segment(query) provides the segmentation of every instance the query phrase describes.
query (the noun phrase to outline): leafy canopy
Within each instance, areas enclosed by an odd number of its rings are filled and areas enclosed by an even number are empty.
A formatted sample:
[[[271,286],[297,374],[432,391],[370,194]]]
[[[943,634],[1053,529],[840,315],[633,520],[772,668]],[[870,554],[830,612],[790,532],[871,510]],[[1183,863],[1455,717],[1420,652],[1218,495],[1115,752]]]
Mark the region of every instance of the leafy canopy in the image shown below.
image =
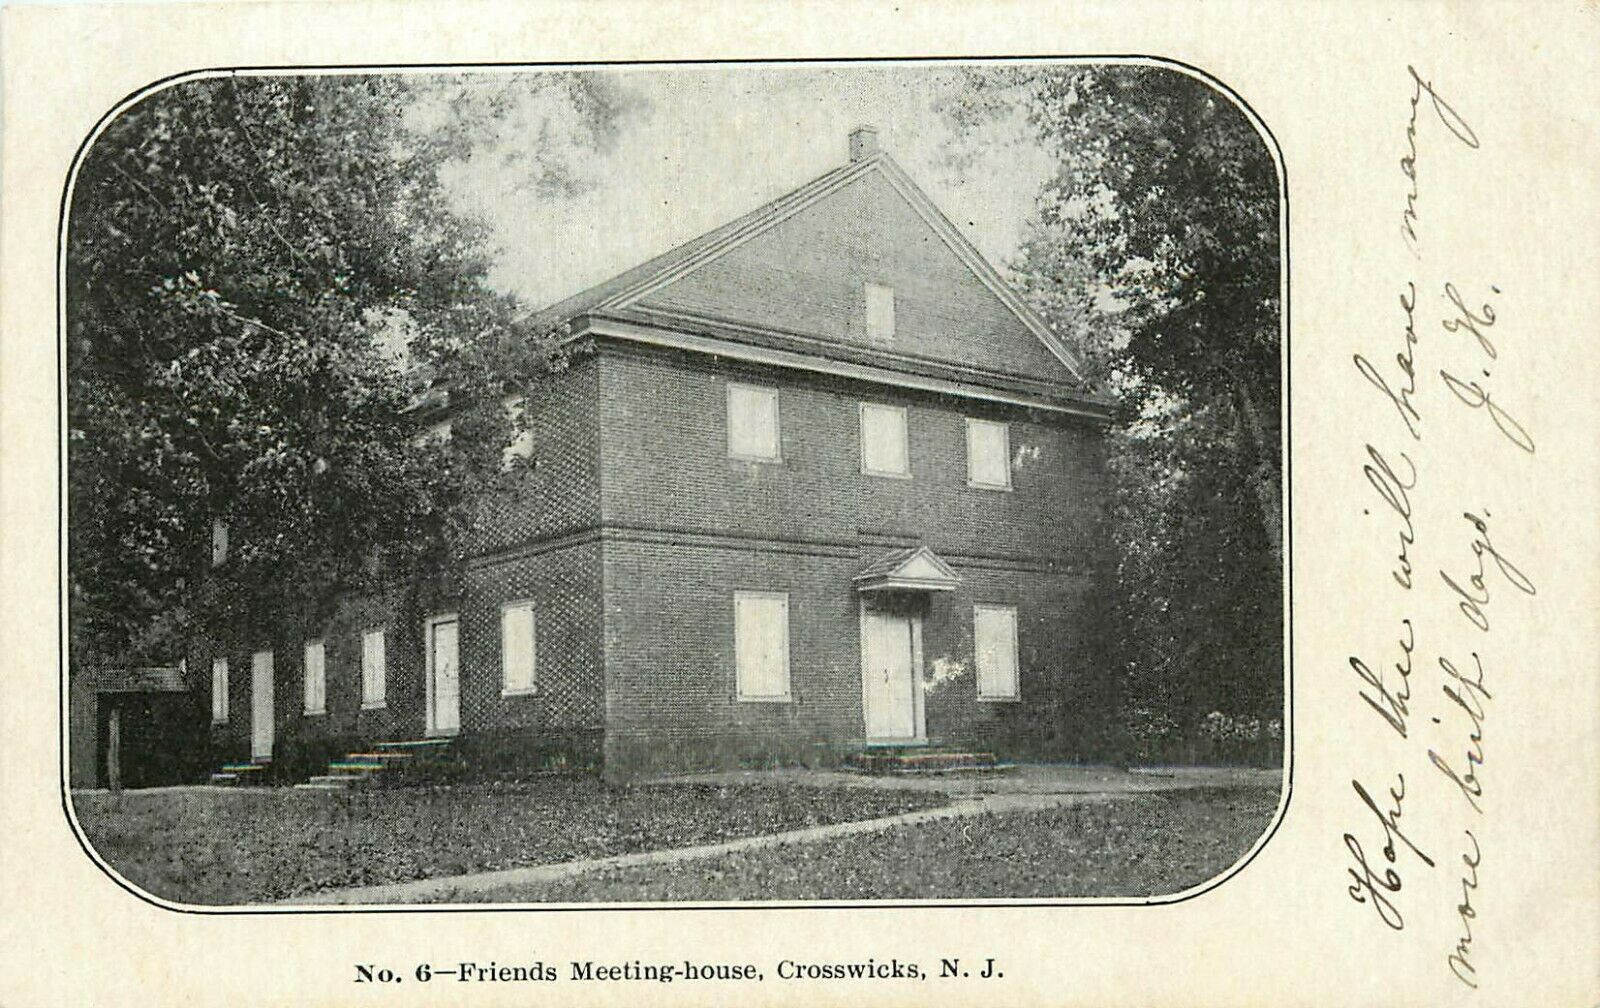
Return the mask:
[[[515,306],[486,286],[487,229],[454,209],[440,173],[496,127],[515,94],[539,88],[580,122],[568,143],[609,142],[617,104],[601,80],[558,74],[508,78],[476,91],[436,79],[387,76],[220,77],[182,83],[144,99],[112,121],[86,154],[72,192],[68,231],[67,346],[71,619],[74,649],[99,660],[118,660],[200,609],[193,594],[201,575],[212,602],[260,602],[278,591],[299,602],[353,578],[391,576],[458,542],[469,486],[498,472],[499,447],[513,435],[499,400],[551,364],[549,343],[513,326]],[[408,411],[426,382],[450,389],[458,436],[447,445],[414,445],[417,421]],[[524,154],[530,192],[577,187],[567,152],[533,147]],[[208,572],[213,522],[228,525],[230,558]]]

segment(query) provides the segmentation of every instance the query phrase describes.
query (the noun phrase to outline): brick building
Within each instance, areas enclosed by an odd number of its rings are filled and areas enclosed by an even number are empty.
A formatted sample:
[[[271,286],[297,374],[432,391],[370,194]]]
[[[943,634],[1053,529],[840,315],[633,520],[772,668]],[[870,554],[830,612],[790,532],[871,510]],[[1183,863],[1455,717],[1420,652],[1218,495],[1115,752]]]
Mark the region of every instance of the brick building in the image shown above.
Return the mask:
[[[482,502],[479,535],[458,597],[421,613],[396,598],[349,599],[328,624],[193,649],[189,667],[212,670],[213,740],[225,755],[283,758],[286,749],[449,734],[466,750],[515,761],[570,754],[617,771],[781,760],[825,764],[871,744],[981,746],[1015,756],[1063,751],[1075,700],[1096,675],[1081,659],[1103,501],[1102,438],[1112,407],[1083,386],[1069,353],[863,128],[851,134],[848,162],[772,203],[537,315],[536,327],[565,323],[578,354],[524,403],[536,460],[515,491]]]

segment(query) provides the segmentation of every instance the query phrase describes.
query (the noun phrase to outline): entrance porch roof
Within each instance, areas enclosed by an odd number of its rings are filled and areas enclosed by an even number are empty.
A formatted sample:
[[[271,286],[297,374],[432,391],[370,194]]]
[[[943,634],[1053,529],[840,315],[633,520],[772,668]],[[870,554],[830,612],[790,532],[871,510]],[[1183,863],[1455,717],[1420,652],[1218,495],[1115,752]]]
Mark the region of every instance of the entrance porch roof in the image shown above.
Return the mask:
[[[891,590],[908,591],[952,591],[960,585],[960,579],[948,564],[927,547],[914,547],[893,551],[874,561],[857,574],[854,579],[857,591],[866,592]]]

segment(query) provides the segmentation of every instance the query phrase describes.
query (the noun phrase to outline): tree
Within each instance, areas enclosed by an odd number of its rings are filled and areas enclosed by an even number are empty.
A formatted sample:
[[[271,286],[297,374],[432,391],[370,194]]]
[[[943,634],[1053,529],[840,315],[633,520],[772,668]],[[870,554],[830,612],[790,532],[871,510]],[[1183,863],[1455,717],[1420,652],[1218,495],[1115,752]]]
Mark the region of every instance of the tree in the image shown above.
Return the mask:
[[[979,124],[1020,113],[1030,141],[1046,145],[1057,168],[1044,184],[1012,273],[1035,306],[1083,354],[1093,382],[1122,399],[1125,414],[1111,432],[1113,595],[1099,638],[1099,660],[1123,679],[1127,705],[1165,710],[1189,721],[1210,710],[1271,717],[1281,704],[1281,488],[1279,236],[1278,180],[1266,143],[1241,111],[1210,86],[1173,70],[1144,66],[1020,67],[974,72],[964,99],[949,110],[958,135],[970,135]]]
[[[602,81],[572,74],[504,78],[477,92],[443,79],[388,76],[220,77],[182,83],[147,97],[112,121],[86,154],[73,189],[68,228],[67,337],[70,614],[74,661],[115,661],[152,646],[151,633],[173,635],[193,613],[199,573],[211,602],[260,603],[324,595],[355,578],[390,576],[415,567],[423,552],[452,549],[471,485],[498,472],[499,446],[513,434],[499,407],[501,395],[550,364],[549,342],[514,326],[515,304],[486,287],[486,228],[452,208],[440,172],[494,125],[517,88],[547,91],[589,125],[584,142],[605,142],[617,107]],[[410,408],[427,383],[448,390],[466,436],[445,445],[416,446]],[[573,183],[557,158],[541,159],[536,146],[526,161],[530,192]],[[206,573],[213,524],[226,523],[230,555],[222,568]]]

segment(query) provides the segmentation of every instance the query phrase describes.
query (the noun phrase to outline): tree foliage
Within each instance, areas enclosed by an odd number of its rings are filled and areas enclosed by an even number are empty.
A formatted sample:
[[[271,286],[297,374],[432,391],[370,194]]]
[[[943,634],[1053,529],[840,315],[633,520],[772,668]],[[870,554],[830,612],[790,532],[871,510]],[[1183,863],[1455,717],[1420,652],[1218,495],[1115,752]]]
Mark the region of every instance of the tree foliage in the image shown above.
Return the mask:
[[[1282,682],[1279,182],[1265,141],[1235,104],[1207,85],[1170,69],[1135,66],[1017,68],[974,72],[965,99],[949,111],[960,136],[980,123],[1021,113],[1029,139],[1052,152],[1056,169],[1044,184],[1013,272],[1032,302],[1081,351],[1094,382],[1121,398],[1125,412],[1110,434],[1111,520],[1115,575],[1095,658],[1121,680],[1126,708],[1163,712],[1187,727],[1210,710],[1267,718],[1280,711]]]
[[[549,366],[550,346],[513,325],[515,306],[486,286],[487,230],[452,207],[440,173],[504,113],[508,84],[476,96],[433,79],[392,76],[226,77],[184,82],[145,98],[110,122],[85,155],[72,191],[67,238],[67,335],[70,612],[75,660],[121,660],[192,615],[196,590],[229,605],[322,597],[339,584],[414,570],[429,548],[450,552],[472,482],[492,478],[510,429],[499,407],[501,395]],[[584,142],[603,142],[614,106],[597,81],[550,75],[522,80],[521,86],[546,89],[591,125]],[[456,426],[473,436],[417,447],[412,406],[426,383],[450,390]],[[529,160],[530,186],[572,183],[534,147]],[[228,525],[230,558],[209,572],[211,529],[216,520]]]

